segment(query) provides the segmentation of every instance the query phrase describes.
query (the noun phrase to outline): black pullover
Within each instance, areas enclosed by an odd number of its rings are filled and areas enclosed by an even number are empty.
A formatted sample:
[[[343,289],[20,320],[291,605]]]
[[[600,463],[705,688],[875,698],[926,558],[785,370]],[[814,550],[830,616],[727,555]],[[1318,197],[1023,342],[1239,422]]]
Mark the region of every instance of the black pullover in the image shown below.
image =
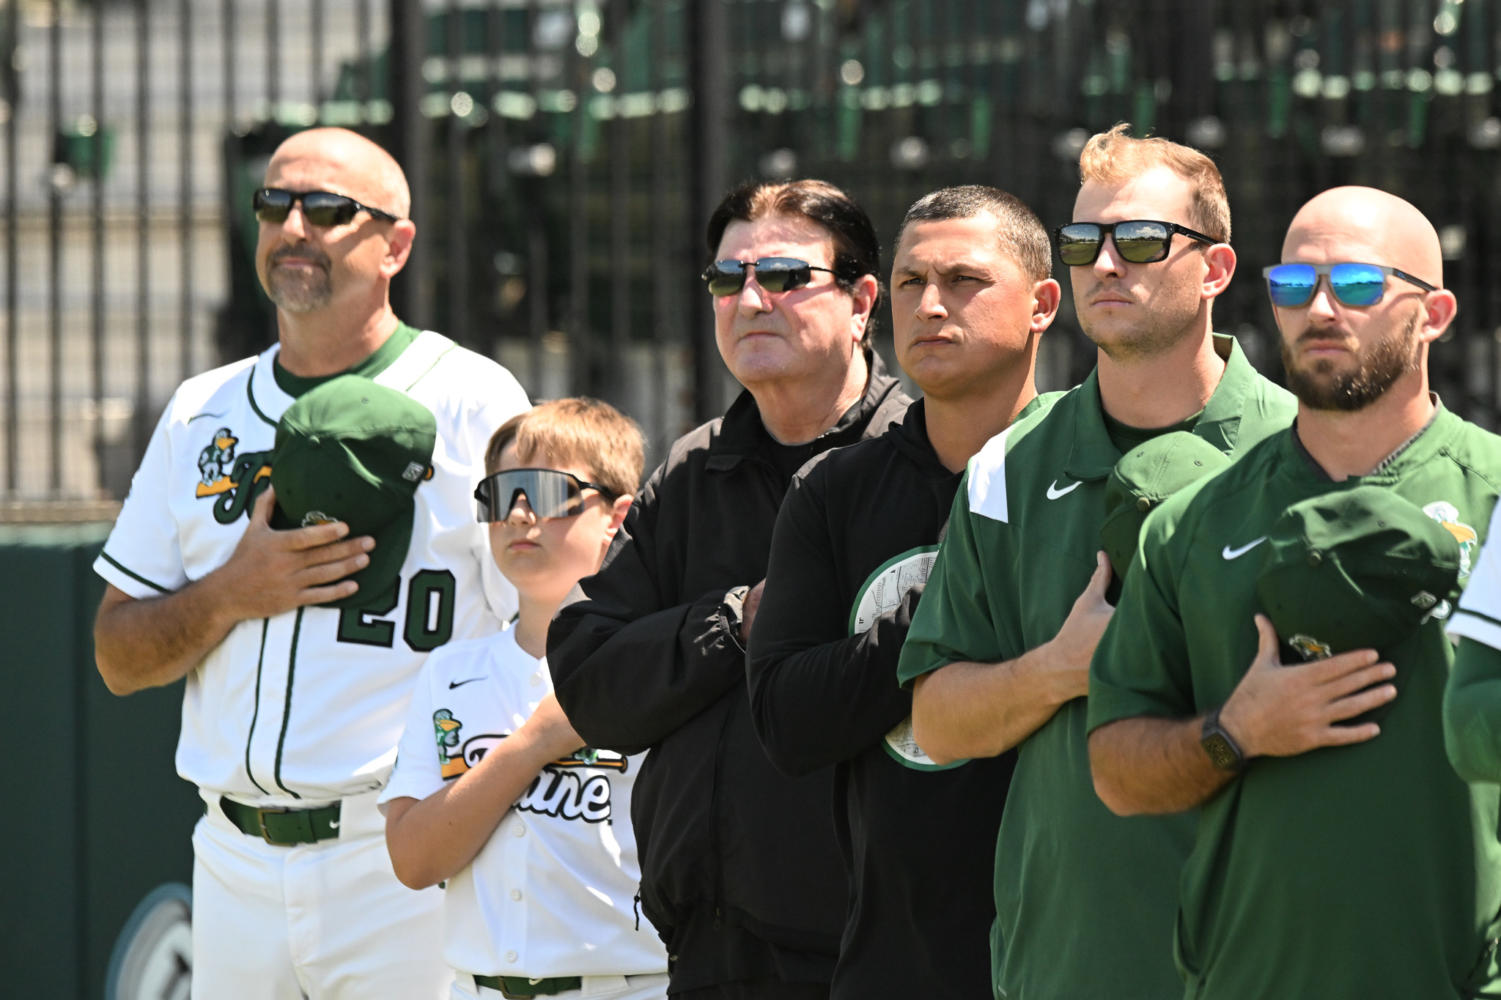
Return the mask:
[[[589,745],[633,753],[649,749],[634,791],[632,814],[642,871],[641,907],[669,947],[672,992],[747,981],[830,982],[847,905],[847,882],[834,836],[832,773],[828,768],[791,780],[771,766],[752,729],[745,679],[745,651],[738,638],[740,602],[746,589],[763,580],[777,511],[794,472],[815,454],[878,434],[900,419],[910,401],[869,351],[870,375],[865,394],[830,430],[808,444],[784,447],[769,435],[749,392],[742,393],[723,416],[680,438],[640,492],[599,573],[581,581],[582,598],[564,606],[550,626],[547,657],[558,697],[571,722]]]

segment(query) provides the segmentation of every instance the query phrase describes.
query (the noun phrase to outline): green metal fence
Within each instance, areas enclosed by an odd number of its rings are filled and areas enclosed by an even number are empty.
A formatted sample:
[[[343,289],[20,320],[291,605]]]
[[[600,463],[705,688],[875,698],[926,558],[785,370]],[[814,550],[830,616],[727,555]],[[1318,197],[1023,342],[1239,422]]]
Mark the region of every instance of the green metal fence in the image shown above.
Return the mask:
[[[644,423],[655,447],[724,405],[731,390],[712,345],[708,305],[696,283],[703,218],[728,184],[756,176],[821,175],[854,191],[888,238],[908,202],[937,185],[983,180],[1013,190],[1053,225],[1071,214],[1077,151],[1087,135],[1121,121],[1204,148],[1221,164],[1231,196],[1241,273],[1215,309],[1220,328],[1240,335],[1255,362],[1277,374],[1271,318],[1255,275],[1277,256],[1283,227],[1300,201],[1333,183],[1369,183],[1409,197],[1439,225],[1460,320],[1433,357],[1435,381],[1450,407],[1489,425],[1497,421],[1497,230],[1501,0],[1138,0],[715,0],[385,0],[11,3],[0,9],[0,48],[14,47],[20,72],[0,77],[3,188],[0,503],[119,498],[167,392],[183,375],[260,348],[273,334],[250,264],[247,194],[277,139],[319,121],[361,127],[392,147],[414,180],[418,249],[395,291],[402,314],[507,362],[536,397],[583,391],[613,400]],[[1076,380],[1093,358],[1066,305],[1043,358],[1050,387]]]

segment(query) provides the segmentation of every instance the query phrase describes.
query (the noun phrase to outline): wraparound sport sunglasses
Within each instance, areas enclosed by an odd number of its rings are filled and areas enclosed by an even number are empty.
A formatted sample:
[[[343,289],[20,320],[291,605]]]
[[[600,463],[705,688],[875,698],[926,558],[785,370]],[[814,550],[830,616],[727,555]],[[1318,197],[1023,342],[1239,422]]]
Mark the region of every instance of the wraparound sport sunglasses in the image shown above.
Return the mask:
[[[344,195],[325,191],[300,192],[277,188],[260,188],[253,194],[253,205],[256,216],[262,222],[278,224],[286,220],[294,204],[301,203],[302,213],[310,224],[323,228],[347,224],[362,210],[377,219],[393,222],[399,221],[399,217],[391,213],[365,205]]]
[[[1406,272],[1388,266],[1356,262],[1340,262],[1331,264],[1285,263],[1265,267],[1263,273],[1273,305],[1286,308],[1304,307],[1313,300],[1320,277],[1326,278],[1332,295],[1341,304],[1354,307],[1367,307],[1379,303],[1384,295],[1386,279],[1390,275],[1402,279],[1428,292],[1437,290],[1435,286]]]
[[[786,257],[767,257],[752,261],[745,261],[730,259],[715,261],[700,274],[710,293],[716,297],[739,293],[746,282],[747,269],[754,268],[756,281],[766,292],[777,293],[807,286],[810,282],[813,271],[836,273],[833,269],[814,265],[801,259]]]
[[[1214,244],[1222,241],[1179,224],[1155,220],[1130,220],[1113,223],[1075,222],[1061,226],[1054,230],[1059,259],[1068,266],[1089,266],[1097,259],[1107,233],[1112,236],[1116,252],[1120,258],[1130,263],[1149,263],[1164,260],[1169,254],[1172,238],[1175,233],[1205,244]]]
[[[584,503],[583,490],[593,489],[612,502],[620,495],[603,486],[585,481],[567,472],[543,468],[518,468],[494,473],[479,482],[473,494],[478,503],[477,520],[481,522],[498,522],[506,520],[514,506],[518,494],[524,495],[533,513],[539,518],[572,517],[582,512]]]

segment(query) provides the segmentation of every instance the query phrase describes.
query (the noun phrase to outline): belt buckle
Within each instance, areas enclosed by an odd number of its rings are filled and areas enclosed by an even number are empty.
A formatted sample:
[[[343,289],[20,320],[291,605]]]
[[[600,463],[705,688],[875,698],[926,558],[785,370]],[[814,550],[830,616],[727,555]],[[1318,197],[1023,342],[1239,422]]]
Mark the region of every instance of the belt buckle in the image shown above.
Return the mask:
[[[284,846],[281,841],[274,840],[266,825],[266,814],[285,814],[291,811],[283,807],[263,807],[256,809],[256,818],[260,833],[267,844],[274,846]]]

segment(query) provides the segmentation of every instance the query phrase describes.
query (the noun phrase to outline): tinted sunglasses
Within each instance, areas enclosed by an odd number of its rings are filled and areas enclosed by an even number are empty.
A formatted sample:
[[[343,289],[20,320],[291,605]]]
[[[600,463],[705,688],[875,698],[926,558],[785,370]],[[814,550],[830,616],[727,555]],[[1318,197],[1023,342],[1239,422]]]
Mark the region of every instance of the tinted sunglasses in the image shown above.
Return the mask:
[[[1326,277],[1332,295],[1341,304],[1354,307],[1367,307],[1379,303],[1384,295],[1386,278],[1394,275],[1428,292],[1437,290],[1435,286],[1401,270],[1388,266],[1356,262],[1342,262],[1330,264],[1286,263],[1265,267],[1263,271],[1273,305],[1294,309],[1309,304],[1314,296],[1320,277]]]
[[[1067,266],[1089,266],[1097,259],[1107,233],[1112,236],[1116,252],[1120,258],[1130,263],[1149,263],[1163,260],[1169,255],[1173,234],[1181,234],[1204,244],[1214,244],[1222,241],[1175,223],[1153,220],[1130,220],[1113,223],[1077,222],[1061,226],[1054,230],[1059,258]]]
[[[814,265],[801,259],[786,257],[766,257],[753,261],[745,261],[730,259],[712,262],[700,276],[713,296],[723,296],[739,293],[745,284],[748,269],[754,268],[756,281],[768,293],[777,293],[807,286],[810,282],[813,270],[834,274],[832,269]]]
[[[344,195],[325,191],[298,192],[280,188],[261,188],[254,193],[252,201],[256,217],[262,222],[277,224],[284,222],[295,204],[300,202],[303,215],[312,225],[324,228],[347,224],[362,210],[375,218],[391,222],[400,221],[396,215],[363,204]]]
[[[477,520],[481,522],[500,522],[506,520],[514,506],[518,494],[524,495],[533,513],[539,518],[572,517],[582,512],[584,502],[583,491],[587,489],[595,490],[611,502],[620,495],[603,486],[585,481],[569,473],[558,470],[541,468],[520,468],[497,472],[480,481],[473,494],[478,503]]]

